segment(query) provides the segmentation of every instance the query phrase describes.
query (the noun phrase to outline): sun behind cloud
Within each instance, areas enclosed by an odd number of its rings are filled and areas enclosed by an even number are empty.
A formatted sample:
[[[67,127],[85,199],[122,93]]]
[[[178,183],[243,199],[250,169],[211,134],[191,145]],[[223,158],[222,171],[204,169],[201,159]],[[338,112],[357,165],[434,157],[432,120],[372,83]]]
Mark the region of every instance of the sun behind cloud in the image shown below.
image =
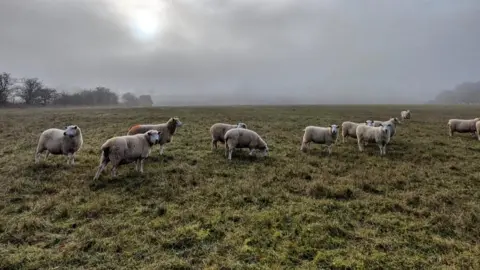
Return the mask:
[[[150,41],[158,39],[162,35],[162,31],[166,28],[167,22],[167,10],[170,4],[165,0],[140,0],[106,0],[107,3],[120,14],[125,21],[126,25],[128,25],[133,36],[140,41]]]

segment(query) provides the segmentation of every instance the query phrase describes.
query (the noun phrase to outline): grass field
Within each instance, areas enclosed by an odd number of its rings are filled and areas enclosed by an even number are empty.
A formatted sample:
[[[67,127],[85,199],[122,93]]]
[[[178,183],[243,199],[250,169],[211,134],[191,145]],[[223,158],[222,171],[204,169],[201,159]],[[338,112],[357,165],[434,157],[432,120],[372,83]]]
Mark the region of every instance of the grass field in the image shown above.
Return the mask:
[[[0,269],[35,269],[42,268],[77,269],[199,269],[292,268],[385,269],[398,268],[465,269],[480,268],[480,173],[479,168],[480,142],[466,134],[447,137],[446,123],[449,118],[472,118],[478,116],[479,107],[410,106],[413,119],[400,126],[384,157],[380,157],[378,147],[370,145],[365,153],[359,153],[355,140],[334,146],[332,155],[328,156],[316,145],[306,154],[299,150],[303,128],[308,125],[341,124],[344,120],[362,121],[369,119],[380,120],[399,115],[401,108],[394,106],[320,106],[286,107],[96,109],[9,110],[0,111]],[[144,175],[134,172],[134,164],[120,167],[117,179],[111,178],[109,168],[96,183],[92,181],[99,162],[101,144],[112,136],[126,134],[128,127],[136,123],[165,122],[170,116],[178,116],[185,124],[166,147],[164,157],[159,157],[159,146],[155,147],[146,162]],[[215,122],[235,123],[241,120],[265,139],[270,149],[270,157],[248,157],[248,150],[236,150],[230,163],[225,159],[223,146],[212,154],[208,129]],[[48,160],[34,165],[34,153],[39,134],[46,128],[63,126],[77,123],[82,129],[85,141],[73,167],[66,166],[65,157],[50,156]]]

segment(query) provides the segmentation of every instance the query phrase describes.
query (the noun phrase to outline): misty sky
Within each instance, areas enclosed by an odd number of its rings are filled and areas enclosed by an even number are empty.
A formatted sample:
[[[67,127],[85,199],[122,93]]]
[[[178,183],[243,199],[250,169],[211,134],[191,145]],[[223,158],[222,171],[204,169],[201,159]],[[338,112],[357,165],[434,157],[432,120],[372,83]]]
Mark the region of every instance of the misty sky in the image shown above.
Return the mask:
[[[65,89],[85,88],[103,85],[120,92],[133,91],[152,94],[157,97],[178,96],[188,99],[190,94],[221,95],[237,98],[242,91],[249,95],[274,99],[287,97],[316,102],[357,103],[395,102],[395,98],[403,98],[397,102],[421,102],[433,98],[435,94],[463,82],[480,80],[480,0],[249,0],[4,0],[0,0],[0,72],[6,71],[17,77],[37,77],[50,86]]]

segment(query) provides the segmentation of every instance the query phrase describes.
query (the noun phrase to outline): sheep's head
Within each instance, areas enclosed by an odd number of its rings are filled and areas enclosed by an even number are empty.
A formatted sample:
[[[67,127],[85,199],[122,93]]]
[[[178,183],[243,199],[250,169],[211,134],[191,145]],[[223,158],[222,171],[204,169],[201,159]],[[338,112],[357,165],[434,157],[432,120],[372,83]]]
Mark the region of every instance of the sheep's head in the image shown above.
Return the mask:
[[[150,144],[158,144],[160,141],[161,137],[161,133],[160,133],[156,130],[150,130],[146,132],[146,135]]]
[[[172,118],[174,122],[176,127],[180,127],[184,125],[183,124],[178,117],[174,117]]]
[[[80,131],[80,130],[77,125],[68,125],[70,126],[66,126],[63,135],[72,138],[78,135]]]
[[[334,136],[335,135],[338,133],[338,125],[334,124],[333,124],[330,126],[331,132]]]
[[[396,124],[401,124],[400,120],[396,117],[392,117],[390,120],[390,122],[392,122]]]
[[[237,124],[237,128],[240,128],[247,129],[247,125],[244,123],[240,122]]]
[[[373,121],[371,120],[366,120],[365,122],[367,126],[373,126]]]
[[[382,133],[387,134],[389,133],[391,128],[392,128],[392,124],[390,123],[386,123],[388,124],[379,124],[380,129]]]

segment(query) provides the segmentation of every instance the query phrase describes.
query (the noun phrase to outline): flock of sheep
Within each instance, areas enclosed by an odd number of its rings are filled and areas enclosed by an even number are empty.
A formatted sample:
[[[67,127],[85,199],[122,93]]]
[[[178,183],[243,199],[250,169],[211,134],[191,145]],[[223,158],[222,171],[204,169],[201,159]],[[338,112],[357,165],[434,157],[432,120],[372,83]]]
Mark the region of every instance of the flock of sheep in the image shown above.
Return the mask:
[[[184,124],[178,118],[173,116],[166,123],[158,124],[143,124],[132,126],[125,136],[116,136],[109,139],[101,146],[101,152],[100,164],[94,177],[95,181],[110,162],[112,165],[112,176],[116,177],[117,169],[122,164],[135,163],[135,170],[143,173],[144,160],[150,155],[152,145],[160,144],[160,156],[164,151],[165,144],[170,142],[177,129]],[[253,155],[255,150],[263,151],[263,156],[267,156],[269,149],[266,143],[257,132],[249,129],[245,123],[234,125],[222,123],[215,123],[210,129],[212,151],[218,148],[217,143],[221,142],[225,144],[225,155],[231,161],[233,149],[246,148],[250,150],[249,155]],[[367,120],[363,123],[359,123],[347,121],[342,123],[342,130],[341,135],[344,143],[347,137],[356,138],[360,152],[364,151],[364,147],[370,143],[376,143],[380,150],[380,155],[386,155],[386,147],[396,132],[396,125],[402,122],[397,118],[393,117],[387,121],[375,121]],[[35,163],[39,163],[42,152],[46,152],[45,159],[50,155],[67,155],[67,164],[74,164],[76,152],[81,148],[83,141],[81,129],[76,125],[71,125],[63,129],[51,128],[42,132],[39,139],[35,155]],[[309,126],[305,128],[300,150],[305,152],[310,143],[323,144],[327,146],[330,155],[332,151],[332,146],[338,139],[338,126],[333,123],[330,127]],[[449,134],[452,137],[454,132],[463,133],[473,133],[480,141],[480,118],[473,119],[452,119],[448,120]],[[411,119],[411,113],[409,109],[400,113],[402,120]]]

